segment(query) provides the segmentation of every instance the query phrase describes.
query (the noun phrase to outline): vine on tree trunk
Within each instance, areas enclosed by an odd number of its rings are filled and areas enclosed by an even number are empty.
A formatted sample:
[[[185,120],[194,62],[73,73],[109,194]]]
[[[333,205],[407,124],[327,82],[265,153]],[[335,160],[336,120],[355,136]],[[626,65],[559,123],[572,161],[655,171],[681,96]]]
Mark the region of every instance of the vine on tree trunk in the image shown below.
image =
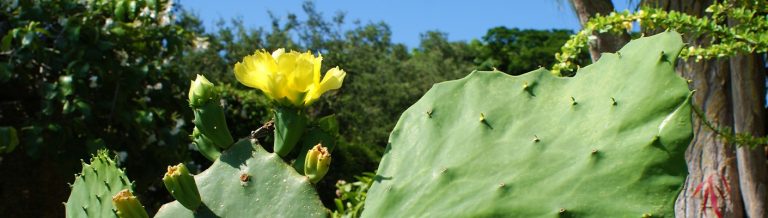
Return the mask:
[[[620,12],[613,12],[607,15],[597,15],[588,21],[583,29],[569,39],[555,56],[557,63],[552,66],[552,72],[559,75],[572,75],[578,66],[573,62],[584,47],[594,40],[593,33],[621,33],[630,32],[633,27],[633,23],[638,22],[642,27],[652,29],[656,28],[691,33],[688,37],[702,36],[707,35],[711,42],[707,47],[690,46],[682,50],[679,57],[683,58],[696,57],[697,61],[707,59],[729,57],[743,53],[765,53],[768,49],[768,4],[762,1],[754,1],[748,7],[738,6],[732,0],[713,4],[706,9],[706,13],[711,13],[711,17],[698,17],[676,11],[665,11],[661,9],[645,7],[635,12],[626,11]],[[733,20],[739,24],[729,26],[726,18]]]

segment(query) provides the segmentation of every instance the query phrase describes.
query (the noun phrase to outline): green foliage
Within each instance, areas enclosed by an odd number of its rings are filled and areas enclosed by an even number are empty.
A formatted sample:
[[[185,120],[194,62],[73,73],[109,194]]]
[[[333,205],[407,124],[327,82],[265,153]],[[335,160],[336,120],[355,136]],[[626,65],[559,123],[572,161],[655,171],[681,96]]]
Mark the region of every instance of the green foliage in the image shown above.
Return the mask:
[[[3,94],[3,110],[10,123],[21,128],[23,137],[35,137],[43,140],[21,140],[22,146],[26,152],[35,157],[63,152],[78,158],[108,144],[115,149],[143,150],[138,146],[150,144],[149,137],[175,145],[178,138],[186,135],[172,133],[174,122],[166,122],[180,118],[174,112],[184,104],[176,100],[175,91],[185,85],[180,74],[174,72],[168,61],[178,56],[189,36],[182,28],[171,23],[170,10],[164,1],[135,1],[131,0],[115,1],[77,1],[70,0],[61,2],[45,1],[18,1],[0,6],[7,21],[7,31],[3,31],[0,62],[11,75],[1,84],[16,92]]]
[[[708,39],[708,43],[701,45],[691,45],[681,51],[679,56],[683,58],[694,57],[698,60],[727,57],[745,53],[765,53],[768,49],[768,20],[765,15],[768,11],[765,1],[740,1],[732,0],[710,5],[706,10],[710,17],[698,17],[680,12],[649,7],[645,7],[635,12],[625,11],[591,18],[582,30],[572,36],[570,40],[563,45],[561,52],[555,55],[558,62],[552,66],[553,73],[562,74],[572,71],[578,67],[574,61],[583,48],[587,46],[590,36],[594,33],[619,33],[631,30],[633,22],[639,22],[641,27],[649,30],[658,29],[674,30],[687,33],[686,37],[696,38],[701,37]]]
[[[1,125],[17,127],[20,145],[13,154],[17,164],[33,167],[42,167],[41,163],[52,163],[53,169],[28,169],[49,171],[50,177],[26,177],[8,194],[32,189],[31,196],[41,196],[31,184],[47,184],[57,188],[73,172],[77,171],[78,159],[86,158],[100,147],[122,152],[130,157],[124,166],[130,169],[142,190],[153,184],[159,184],[155,177],[162,172],[162,166],[180,159],[187,159],[188,133],[183,128],[191,117],[184,96],[189,79],[173,61],[180,59],[192,35],[176,23],[169,0],[120,0],[116,1],[98,0],[62,0],[58,1],[4,1],[0,6],[0,85],[7,91],[0,93]],[[47,201],[60,202],[66,198],[66,193],[52,193]],[[39,216],[39,209],[9,216]],[[45,178],[56,179],[49,181],[37,181]],[[27,201],[40,201],[38,197]],[[3,202],[5,206],[15,202]],[[137,193],[144,196],[148,192]]]
[[[703,125],[712,130],[719,136],[727,142],[732,143],[738,146],[742,146],[746,145],[753,149],[759,146],[768,146],[768,137],[756,137],[750,134],[746,133],[738,133],[734,134],[734,130],[727,126],[719,126],[713,123],[707,119],[702,109],[697,106],[694,107],[694,111],[698,118],[701,119]]]
[[[0,154],[7,153],[9,153],[13,151],[19,143],[17,130],[13,127],[12,127],[2,126],[4,127],[0,127]]]
[[[361,216],[368,190],[374,181],[375,173],[366,172],[359,176],[354,176],[357,181],[349,183],[344,180],[337,181],[336,186],[337,190],[336,192],[337,198],[334,199],[336,209],[332,214],[333,217],[340,218],[356,218]]]
[[[684,155],[692,134],[689,94],[686,81],[674,73],[675,58],[683,45],[680,34],[669,32],[632,41],[616,54],[606,54],[596,63],[581,69],[575,78],[556,77],[542,69],[518,76],[509,76],[497,71],[475,72],[463,79],[437,84],[403,114],[391,134],[390,142],[366,199],[363,217],[446,216],[471,217],[506,216],[511,214],[522,217],[558,216],[563,217],[674,217],[674,201],[687,174]]]
[[[512,75],[518,75],[543,67],[550,66],[555,63],[551,58],[569,38],[574,33],[569,30],[522,30],[515,28],[510,29],[505,27],[495,27],[487,31],[486,35],[482,37],[482,41],[473,41],[470,45],[481,51],[476,62],[478,65],[478,70],[490,70],[494,68]],[[579,64],[589,63],[589,55],[585,52],[581,52],[575,61]]]
[[[155,217],[290,217],[326,217],[328,212],[319,199],[316,192],[306,177],[300,175],[277,155],[266,151],[258,144],[254,143],[250,140],[241,140],[235,144],[207,169],[195,177],[203,204],[195,212],[191,211],[175,201],[162,206]]]
[[[264,95],[259,95],[253,90],[237,89],[233,85],[224,83],[216,86],[220,96],[225,112],[225,116],[227,120],[228,126],[231,132],[236,138],[246,136],[252,131],[260,127],[271,118],[271,112],[269,106],[269,101]]]
[[[82,163],[82,172],[76,175],[70,196],[65,204],[66,212],[66,217],[72,218],[79,217],[117,217],[112,201],[112,197],[123,189],[133,190],[132,183],[126,176],[123,170],[117,167],[117,163],[109,157],[106,150],[100,150],[96,155],[91,158],[90,164]]]

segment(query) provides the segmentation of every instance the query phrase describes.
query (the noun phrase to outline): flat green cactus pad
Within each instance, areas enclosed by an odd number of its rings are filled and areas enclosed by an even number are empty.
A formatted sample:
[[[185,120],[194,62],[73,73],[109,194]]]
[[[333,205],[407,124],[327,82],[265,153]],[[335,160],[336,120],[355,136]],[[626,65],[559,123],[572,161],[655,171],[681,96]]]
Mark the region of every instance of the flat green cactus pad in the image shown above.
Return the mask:
[[[689,90],[686,81],[674,73],[674,62],[683,45],[679,33],[668,32],[632,41],[616,54],[604,54],[597,63],[579,70],[574,78],[555,77],[543,68],[517,77],[497,72],[475,72],[462,79],[437,84],[403,114],[391,134],[387,151],[380,164],[375,181],[367,196],[363,217],[485,217],[494,216],[517,217],[674,217],[673,204],[687,174],[684,152],[692,137]]]
[[[212,166],[195,177],[203,204],[194,213],[175,201],[162,206],[155,217],[184,217],[326,217],[328,213],[327,209],[323,206],[315,190],[307,178],[297,173],[293,168],[282,161],[280,157],[275,154],[267,152],[259,145],[248,140],[241,140],[227,150],[214,162]]]
[[[91,217],[118,217],[113,207],[112,198],[115,194],[124,189],[132,190],[132,184],[125,175],[123,171],[118,167],[114,160],[110,159],[106,150],[101,150],[90,160],[90,164],[83,163],[83,168],[81,173],[76,175],[70,196],[65,204],[66,213],[66,217],[70,218]]]

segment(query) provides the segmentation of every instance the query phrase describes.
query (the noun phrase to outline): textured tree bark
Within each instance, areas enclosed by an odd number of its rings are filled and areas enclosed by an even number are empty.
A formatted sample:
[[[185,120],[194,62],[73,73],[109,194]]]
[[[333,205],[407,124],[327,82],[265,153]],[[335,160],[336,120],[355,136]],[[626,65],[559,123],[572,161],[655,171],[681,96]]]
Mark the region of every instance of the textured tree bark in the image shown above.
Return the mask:
[[[761,58],[753,54],[730,57],[731,79],[731,87],[733,99],[733,108],[734,130],[738,133],[746,133],[756,136],[765,136],[765,121],[766,116],[764,108],[765,92],[764,68]],[[751,149],[747,145],[736,149],[740,184],[745,210],[748,217],[767,217],[766,211],[768,198],[766,194],[766,186],[768,178],[768,170],[766,166],[766,158],[763,149],[757,148]]]
[[[593,35],[597,38],[589,43],[589,49],[592,61],[595,62],[600,58],[601,53],[608,52],[612,53],[617,51],[625,45],[630,40],[630,36],[626,33],[618,35],[610,33],[594,34]],[[577,14],[583,28],[589,19],[597,14],[606,15],[614,11],[614,6],[610,0],[570,0]]]
[[[686,153],[689,175],[675,205],[676,217],[716,217],[715,209],[721,211],[724,217],[744,217],[741,196],[738,170],[734,147],[717,136],[714,132],[704,125],[698,117],[694,117],[694,137]],[[679,62],[677,71],[684,77],[692,81],[690,88],[697,91],[693,99],[694,107],[701,107],[707,119],[717,126],[733,126],[732,101],[729,89],[731,76],[729,62],[724,60],[715,60],[696,62],[692,58]],[[712,4],[712,0],[646,0],[643,4],[667,10],[674,10],[698,16],[706,16],[703,9]],[[714,187],[722,190],[722,195],[714,191],[717,203],[710,200],[704,205],[704,194],[700,192],[694,195],[696,187],[702,184],[706,186],[710,184]],[[702,38],[689,38],[685,41],[690,45],[704,45],[709,41]]]
[[[716,133],[704,125],[698,117],[694,117],[694,137],[686,152],[686,158],[688,165],[689,175],[675,205],[676,217],[716,217],[714,211],[715,206],[723,213],[724,217],[743,217],[743,208],[739,188],[738,172],[735,159],[734,147],[718,137]],[[716,125],[729,126],[733,124],[730,104],[731,100],[728,92],[730,76],[728,61],[718,60],[695,62],[692,58],[678,63],[678,71],[682,76],[691,80],[691,88],[697,91],[693,100],[694,106],[701,107],[707,119]],[[713,190],[717,200],[716,204],[709,200],[708,205],[703,205],[704,196],[701,191],[694,196],[696,187],[702,184],[707,185],[711,182],[713,186],[721,189],[725,194],[721,195]],[[695,40],[689,40],[689,43],[696,43]]]
[[[747,203],[746,213],[752,217],[765,217],[765,156],[758,150],[739,149],[718,137],[716,133],[704,125],[701,119],[694,117],[694,137],[686,153],[686,159],[688,163],[689,175],[676,203],[676,217],[715,217],[715,207],[726,217],[743,217]],[[697,62],[692,59],[679,61],[677,70],[682,76],[691,80],[690,88],[697,91],[693,100],[694,105],[701,108],[708,120],[717,126],[734,126],[737,132],[746,132],[760,136],[764,135],[765,125],[762,121],[766,119],[762,98],[765,87],[762,71],[756,70],[755,55],[725,60],[714,60]],[[713,0],[644,0],[642,4],[662,9],[679,11],[698,16],[707,16],[703,11]],[[610,1],[571,0],[583,27],[591,16],[597,13],[606,14],[614,10]],[[612,52],[617,50],[627,42],[626,38],[618,37],[613,39],[598,35],[597,44],[589,44],[593,60],[599,59],[599,52]],[[700,192],[694,195],[696,187],[703,184],[722,190],[723,194],[713,190],[717,203],[713,203],[711,199],[703,206],[704,195]],[[709,42],[704,38],[686,38],[688,45],[701,45]],[[655,30],[649,30],[649,35]]]

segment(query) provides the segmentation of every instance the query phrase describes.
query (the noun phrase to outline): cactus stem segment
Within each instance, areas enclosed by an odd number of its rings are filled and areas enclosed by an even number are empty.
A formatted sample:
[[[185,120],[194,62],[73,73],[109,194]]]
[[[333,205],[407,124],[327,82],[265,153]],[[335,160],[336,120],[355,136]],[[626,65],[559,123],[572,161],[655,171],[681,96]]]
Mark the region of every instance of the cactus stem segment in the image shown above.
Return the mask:
[[[307,125],[308,119],[302,109],[285,107],[276,107],[273,112],[275,118],[274,141],[274,152],[283,157],[287,156],[293,149],[298,142],[304,132]]]

